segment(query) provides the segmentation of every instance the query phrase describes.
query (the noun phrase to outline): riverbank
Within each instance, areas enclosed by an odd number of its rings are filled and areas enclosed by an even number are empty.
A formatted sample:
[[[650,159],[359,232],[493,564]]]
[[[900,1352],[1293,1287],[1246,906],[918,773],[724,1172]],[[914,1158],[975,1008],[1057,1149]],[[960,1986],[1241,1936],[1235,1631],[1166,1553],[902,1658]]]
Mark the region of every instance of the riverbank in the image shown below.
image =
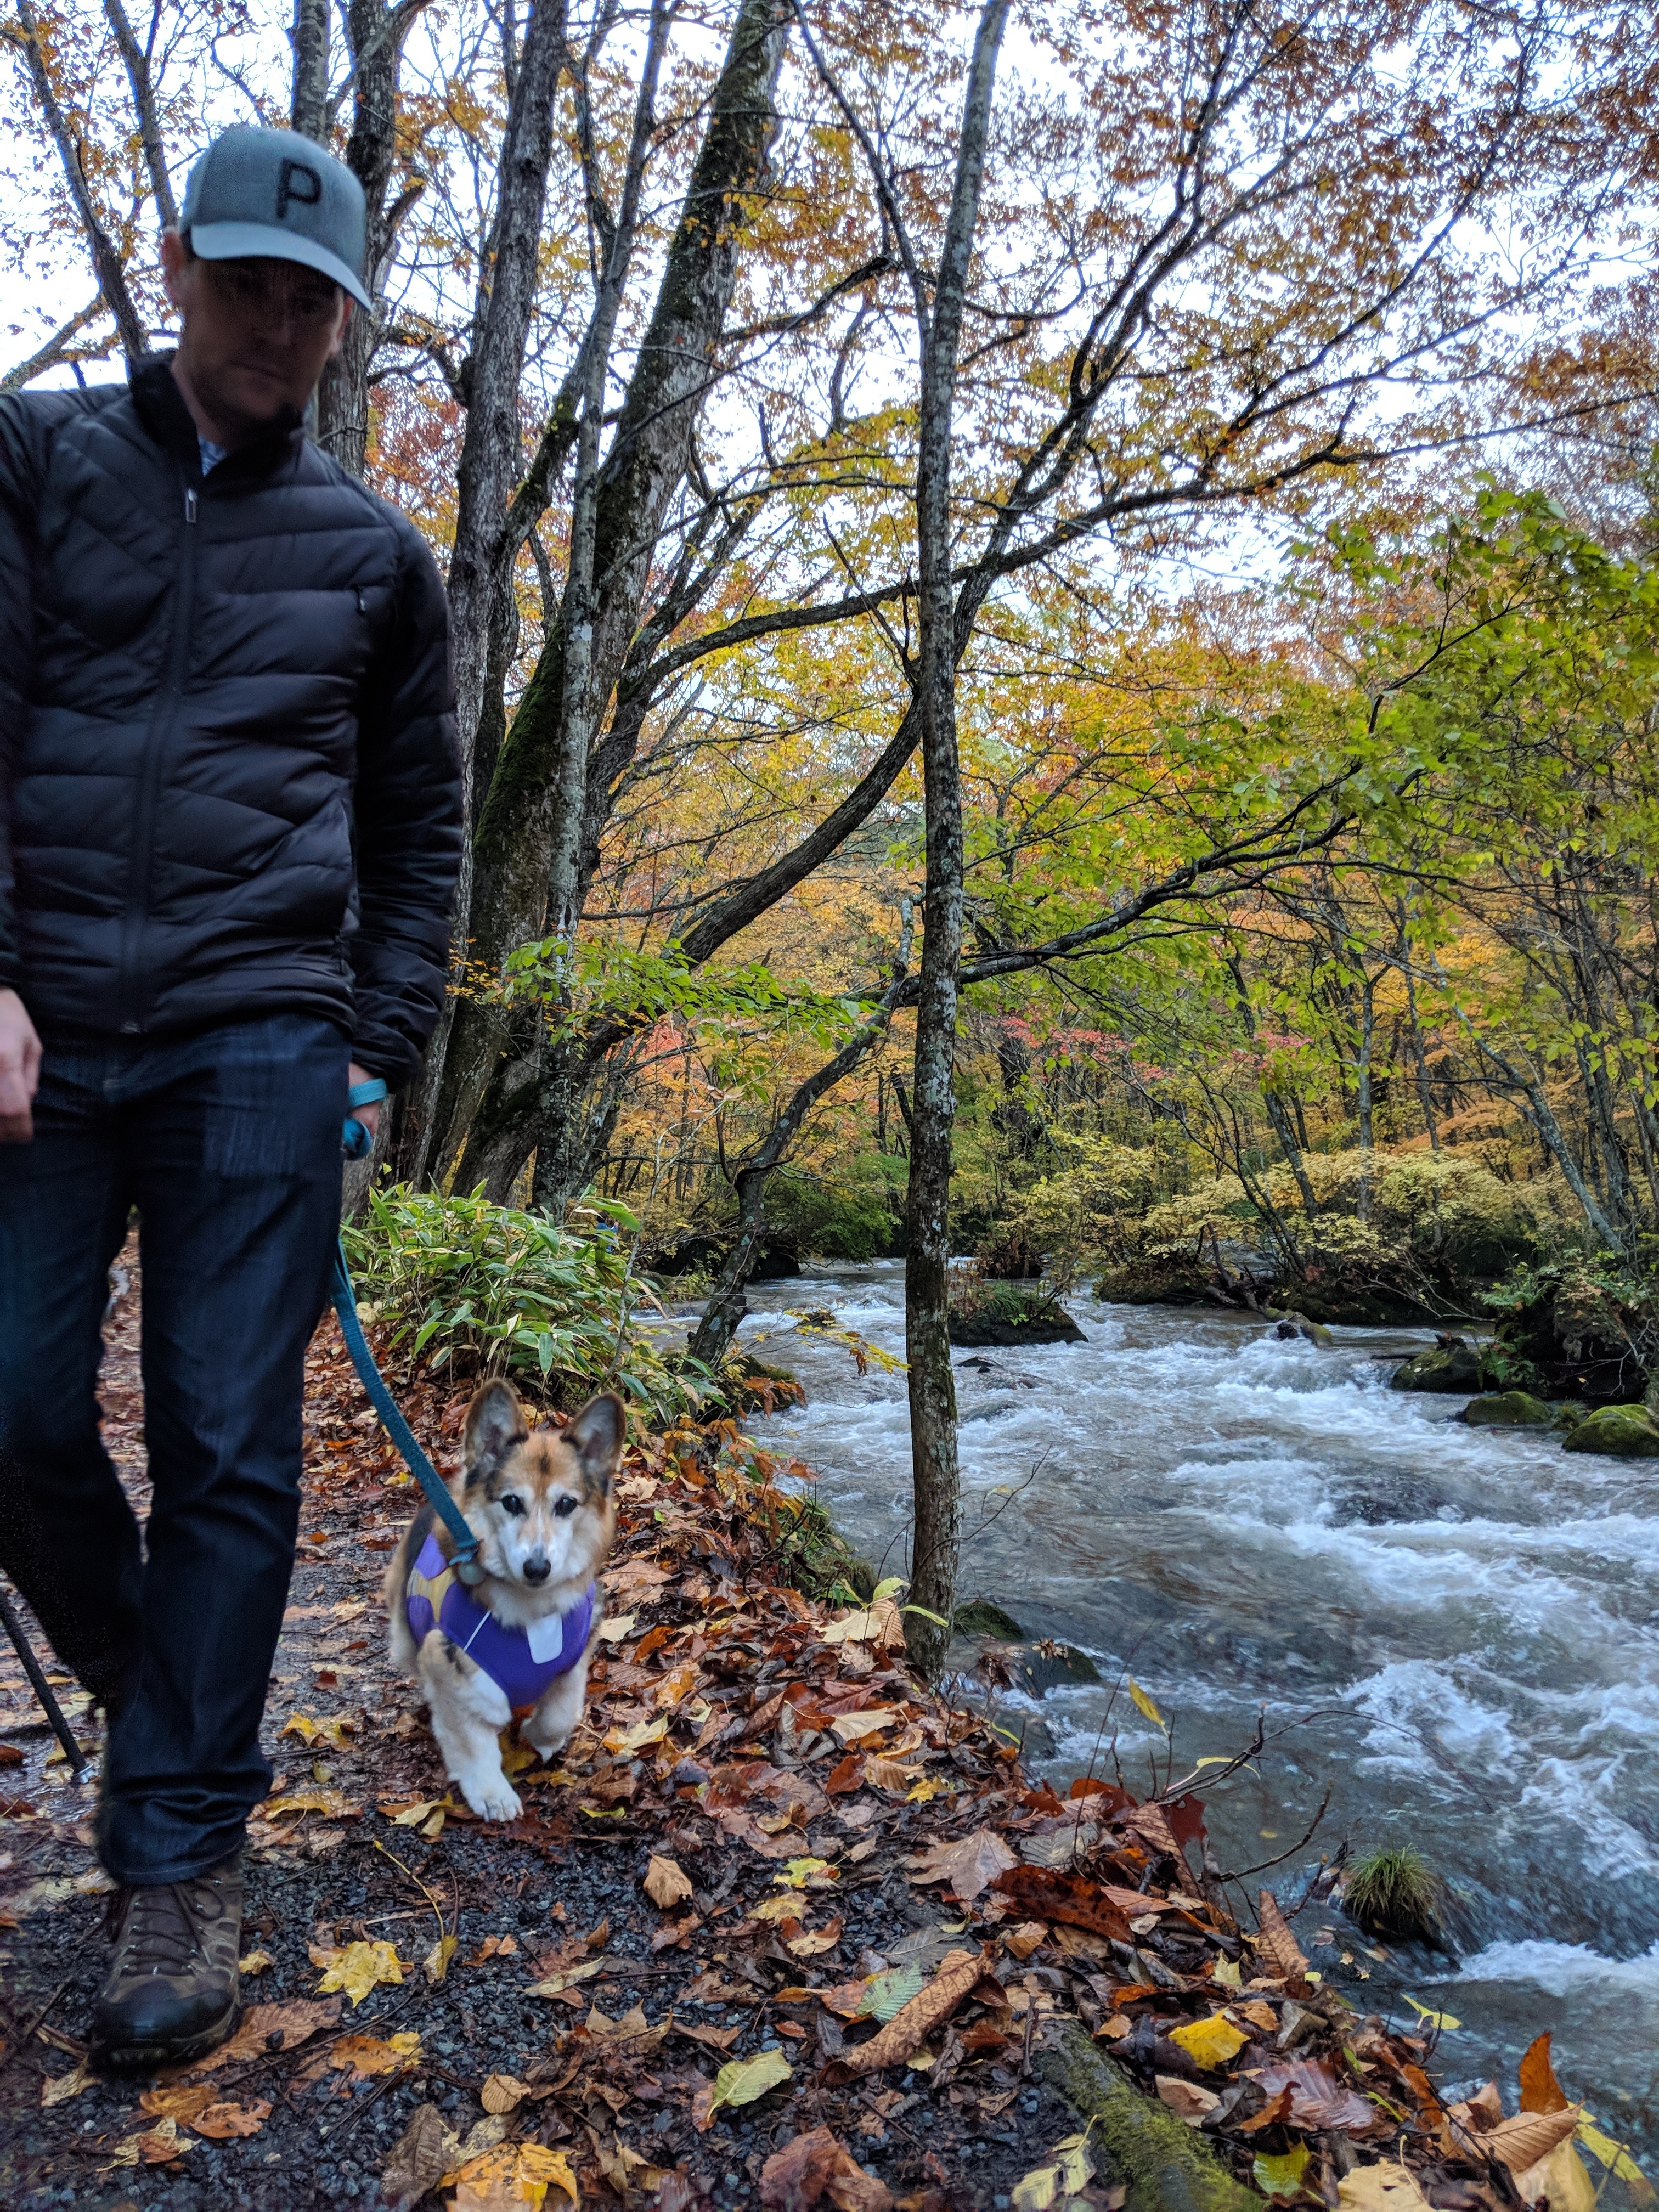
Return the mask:
[[[1444,2067],[1431,2024],[1407,2037],[1345,2002],[1314,1959],[1326,1916],[1311,1893],[1286,1929],[1270,1897],[1221,1887],[1201,1822],[1206,1775],[1170,1765],[1136,1797],[1098,1775],[1065,1798],[1024,1773],[1006,1738],[911,1679],[890,1599],[866,1611],[815,1603],[777,1573],[793,1512],[771,1468],[726,1432],[684,1432],[631,1454],[621,1486],[623,1530],[608,1577],[611,1632],[584,1729],[559,1767],[516,1778],[532,1810],[508,1828],[470,1821],[451,1800],[417,1710],[385,1668],[374,1588],[411,1496],[371,1424],[330,1327],[313,1352],[303,1550],[277,1662],[268,1726],[282,1777],[251,1843],[248,2022],[212,2065],[150,2085],[89,2081],[79,2039],[97,1975],[98,1887],[84,1804],[55,1775],[12,1683],[3,1901],[10,2033],[5,2081],[7,2206],[308,2208],[385,2195],[472,2205],[544,2201],[802,2205],[921,2212],[1042,2201],[1044,2187],[1096,2207],[1164,2203],[1173,2172],[1194,2201],[1222,2206],[1261,2179],[1331,2204],[1370,2203],[1352,2173],[1405,2161],[1436,2203],[1513,2203],[1474,2114],[1448,2119],[1430,2080]],[[134,1479],[131,1299],[117,1322],[112,1441]],[[463,1403],[428,1386],[406,1394],[415,1425],[443,1461],[453,1455]],[[1079,2098],[1098,2106],[1085,2169],[1070,2150]]]

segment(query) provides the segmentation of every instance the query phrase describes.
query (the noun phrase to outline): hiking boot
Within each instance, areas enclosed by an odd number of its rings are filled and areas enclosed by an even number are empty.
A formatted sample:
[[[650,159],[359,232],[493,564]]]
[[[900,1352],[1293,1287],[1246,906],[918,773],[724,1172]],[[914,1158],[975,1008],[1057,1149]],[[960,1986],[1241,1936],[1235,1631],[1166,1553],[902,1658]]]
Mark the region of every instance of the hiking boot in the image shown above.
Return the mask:
[[[175,1883],[121,1889],[112,1902],[114,1959],[94,2008],[92,2035],[93,2054],[105,2067],[146,2069],[199,2057],[224,2040],[237,2020],[243,1895],[240,1853],[205,1873]]]

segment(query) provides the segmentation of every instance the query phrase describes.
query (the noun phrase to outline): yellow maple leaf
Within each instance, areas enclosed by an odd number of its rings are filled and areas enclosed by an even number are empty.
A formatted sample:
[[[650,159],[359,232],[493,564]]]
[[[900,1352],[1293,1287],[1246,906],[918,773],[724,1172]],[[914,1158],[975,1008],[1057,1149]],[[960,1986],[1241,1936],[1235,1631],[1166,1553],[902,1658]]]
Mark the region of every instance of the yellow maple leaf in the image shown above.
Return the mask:
[[[1133,1702],[1139,1711],[1155,1725],[1167,1734],[1167,1724],[1153,1700],[1131,1676],[1124,1678]]]
[[[1200,2066],[1209,2071],[1221,2067],[1249,2041],[1249,2033],[1228,2020],[1224,2013],[1220,2012],[1170,2031],[1170,2038]]]
[[[379,1984],[402,1984],[402,1966],[393,1942],[380,1941],[356,1942],[331,1950],[311,1947],[309,1954],[313,1964],[325,1970],[314,1994],[320,1995],[339,1990],[348,1995],[353,2008]]]

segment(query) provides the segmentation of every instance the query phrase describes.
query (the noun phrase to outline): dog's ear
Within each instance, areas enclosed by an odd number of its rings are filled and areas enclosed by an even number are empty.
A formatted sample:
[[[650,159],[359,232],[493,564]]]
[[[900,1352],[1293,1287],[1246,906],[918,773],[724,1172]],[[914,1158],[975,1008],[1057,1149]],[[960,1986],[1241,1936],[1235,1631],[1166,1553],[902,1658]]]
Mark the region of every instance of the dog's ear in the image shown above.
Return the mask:
[[[577,1453],[585,1480],[606,1492],[620,1460],[626,1432],[625,1413],[621,1400],[614,1394],[607,1393],[593,1397],[572,1419],[563,1432],[564,1441]]]
[[[474,1396],[465,1417],[463,1446],[463,1466],[468,1483],[484,1478],[514,1446],[526,1439],[530,1433],[520,1406],[509,1384],[498,1378],[484,1385]]]

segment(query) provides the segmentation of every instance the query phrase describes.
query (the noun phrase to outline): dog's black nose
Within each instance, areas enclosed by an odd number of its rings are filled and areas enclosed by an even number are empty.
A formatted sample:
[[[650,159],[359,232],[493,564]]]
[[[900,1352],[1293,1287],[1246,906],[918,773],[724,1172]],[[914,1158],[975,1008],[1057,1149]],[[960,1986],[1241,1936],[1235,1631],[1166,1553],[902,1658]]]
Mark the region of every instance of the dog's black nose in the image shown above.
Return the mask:
[[[544,1553],[538,1553],[526,1557],[522,1570],[525,1580],[532,1584],[538,1585],[545,1582],[550,1572],[550,1563]]]

